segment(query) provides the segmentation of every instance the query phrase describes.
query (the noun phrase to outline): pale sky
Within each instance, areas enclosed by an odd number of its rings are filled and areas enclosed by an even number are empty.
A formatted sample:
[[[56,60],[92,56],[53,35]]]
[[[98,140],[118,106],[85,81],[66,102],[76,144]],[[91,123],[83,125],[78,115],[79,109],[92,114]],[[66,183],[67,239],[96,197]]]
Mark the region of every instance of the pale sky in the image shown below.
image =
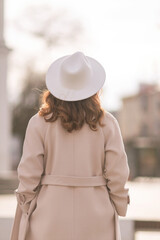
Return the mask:
[[[10,55],[9,61],[8,88],[10,97],[10,101],[15,101],[16,97],[15,91],[20,91],[25,67],[25,62],[29,59],[35,59],[37,64],[37,70],[41,71],[43,68],[44,72],[53,60],[64,55],[71,54],[76,51],[82,51],[87,55],[96,58],[104,67],[106,71],[106,80],[102,97],[102,105],[109,110],[117,110],[121,105],[121,97],[133,94],[138,90],[138,86],[141,81],[150,83],[155,82],[160,83],[160,1],[158,0],[84,0],[79,1],[71,0],[5,0],[5,37],[7,45],[13,49]],[[14,24],[15,20],[22,19],[23,12],[31,5],[38,6],[48,4],[53,13],[60,11],[66,10],[71,18],[79,21],[84,29],[84,33],[75,44],[71,41],[59,47],[52,52],[46,55],[43,51],[43,43],[36,42],[32,39],[23,31],[17,30]],[[63,28],[60,30],[63,32]]]

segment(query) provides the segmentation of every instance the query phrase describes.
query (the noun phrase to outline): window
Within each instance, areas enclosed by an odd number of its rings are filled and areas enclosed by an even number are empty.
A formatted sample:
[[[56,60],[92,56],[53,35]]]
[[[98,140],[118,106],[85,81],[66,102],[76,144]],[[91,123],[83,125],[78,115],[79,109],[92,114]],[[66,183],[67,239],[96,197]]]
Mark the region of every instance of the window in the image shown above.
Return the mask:
[[[148,128],[147,124],[143,123],[141,126],[140,132],[140,136],[147,136],[149,134],[148,129]]]
[[[141,107],[143,111],[147,111],[148,109],[148,96],[146,95],[141,95],[140,97],[140,101]]]

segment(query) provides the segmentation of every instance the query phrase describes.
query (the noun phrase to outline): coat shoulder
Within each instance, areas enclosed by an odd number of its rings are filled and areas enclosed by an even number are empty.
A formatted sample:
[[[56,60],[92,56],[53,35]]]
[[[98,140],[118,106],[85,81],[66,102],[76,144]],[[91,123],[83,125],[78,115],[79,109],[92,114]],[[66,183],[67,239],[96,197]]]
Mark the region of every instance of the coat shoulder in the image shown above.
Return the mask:
[[[29,120],[30,123],[37,125],[38,124],[42,125],[46,123],[44,119],[44,117],[39,115],[38,112],[32,116]]]
[[[102,123],[106,124],[102,127],[103,134],[105,138],[105,139],[109,139],[111,135],[117,134],[117,131],[119,131],[119,125],[118,121],[114,115],[108,111],[105,111],[104,118],[104,122]]]
[[[117,122],[117,120],[115,116],[110,112],[105,110],[104,118],[105,124],[109,125],[107,124],[111,123],[110,124],[114,123],[113,124],[116,122]]]
[[[28,126],[30,126],[30,129],[33,129],[41,133],[45,134],[46,130],[46,129],[48,125],[44,118],[44,117],[39,115],[38,112],[35,114],[29,119]]]

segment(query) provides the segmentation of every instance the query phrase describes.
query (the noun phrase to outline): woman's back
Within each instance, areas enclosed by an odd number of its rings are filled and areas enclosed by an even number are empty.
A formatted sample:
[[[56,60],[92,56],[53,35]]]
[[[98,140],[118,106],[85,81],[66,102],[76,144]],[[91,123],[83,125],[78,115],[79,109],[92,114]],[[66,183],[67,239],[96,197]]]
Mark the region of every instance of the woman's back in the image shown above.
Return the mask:
[[[127,210],[128,198],[128,189],[125,189],[125,184],[129,176],[129,169],[127,161],[127,157],[124,146],[121,133],[118,122],[114,116],[106,111],[101,119],[104,126],[97,124],[97,131],[91,129],[88,123],[84,122],[82,128],[68,132],[62,125],[59,117],[53,122],[47,121],[37,113],[29,120],[24,141],[22,157],[17,169],[19,181],[19,185],[15,192],[17,197],[18,202],[11,240],[76,240],[120,240],[120,235],[118,219],[118,215],[125,216]],[[59,103],[54,111],[59,113]],[[101,111],[97,110],[97,116],[101,116]],[[90,108],[86,113],[91,112]]]
[[[73,130],[72,133],[67,132],[61,125],[60,119],[52,123],[46,123],[43,119],[39,120],[40,121],[43,121],[44,128],[46,128],[45,137],[45,150],[46,154],[45,161],[45,173],[50,174],[60,174],[71,175],[84,176],[101,175],[102,173],[104,161],[104,136],[102,128],[98,125],[98,131],[92,131],[86,122],[80,130]],[[41,117],[35,116],[35,118],[42,118]],[[37,119],[37,124],[38,124],[38,119]]]

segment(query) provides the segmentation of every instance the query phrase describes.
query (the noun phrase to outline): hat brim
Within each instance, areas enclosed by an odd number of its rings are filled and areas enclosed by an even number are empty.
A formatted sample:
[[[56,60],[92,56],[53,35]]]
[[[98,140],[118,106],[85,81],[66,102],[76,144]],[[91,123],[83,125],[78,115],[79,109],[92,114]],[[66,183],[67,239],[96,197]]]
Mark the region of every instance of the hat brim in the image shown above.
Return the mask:
[[[46,77],[46,84],[47,88],[51,93],[54,96],[59,99],[66,101],[76,101],[85,99],[92,96],[100,90],[104,84],[106,75],[103,67],[99,62],[92,58],[88,56],[86,56],[91,65],[93,74],[92,73],[92,77],[91,81],[88,81],[84,88],[78,89],[72,89],[64,87],[59,80],[59,72],[61,64],[69,55],[68,55],[58,59],[51,64],[47,72]]]

